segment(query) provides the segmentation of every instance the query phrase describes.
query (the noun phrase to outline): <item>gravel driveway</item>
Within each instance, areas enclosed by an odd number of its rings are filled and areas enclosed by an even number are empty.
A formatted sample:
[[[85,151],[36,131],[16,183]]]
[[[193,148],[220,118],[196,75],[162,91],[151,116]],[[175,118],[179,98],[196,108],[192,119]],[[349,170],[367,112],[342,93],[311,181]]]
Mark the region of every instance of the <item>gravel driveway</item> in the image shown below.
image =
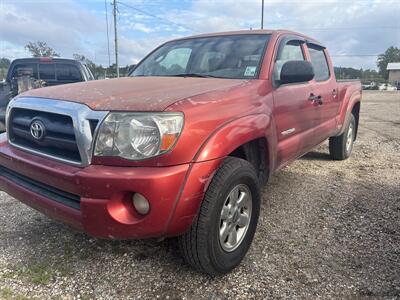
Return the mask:
[[[359,135],[352,157],[348,161],[339,162],[330,160],[326,143],[274,175],[263,191],[263,202],[258,228],[254,242],[243,263],[230,274],[214,279],[195,272],[185,265],[173,240],[162,241],[110,241],[93,239],[43,216],[0,191],[0,298],[10,299],[51,298],[71,299],[116,298],[214,299],[251,298],[311,298],[374,297],[400,298],[400,92],[365,92],[362,105]]]

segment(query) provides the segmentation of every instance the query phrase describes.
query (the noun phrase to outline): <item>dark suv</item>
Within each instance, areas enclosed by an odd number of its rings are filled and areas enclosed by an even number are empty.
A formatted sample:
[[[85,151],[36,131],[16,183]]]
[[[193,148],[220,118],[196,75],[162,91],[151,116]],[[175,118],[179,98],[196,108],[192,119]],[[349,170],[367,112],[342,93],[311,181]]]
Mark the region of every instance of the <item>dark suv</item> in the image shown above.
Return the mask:
[[[88,67],[81,62],[72,59],[43,57],[38,58],[27,58],[17,59],[12,62],[8,70],[7,76],[5,81],[0,83],[0,132],[4,131],[5,110],[9,101],[18,94],[27,90],[43,87],[92,80],[94,79],[93,75]]]

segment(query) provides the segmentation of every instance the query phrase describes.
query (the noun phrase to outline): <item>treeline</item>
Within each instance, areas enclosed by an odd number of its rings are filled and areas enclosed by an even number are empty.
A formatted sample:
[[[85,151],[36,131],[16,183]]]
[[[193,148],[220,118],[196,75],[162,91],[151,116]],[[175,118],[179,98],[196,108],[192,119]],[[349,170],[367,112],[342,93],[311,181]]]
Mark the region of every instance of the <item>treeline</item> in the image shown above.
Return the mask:
[[[4,79],[6,77],[8,68],[10,64],[10,60],[7,58],[0,58],[0,80]]]
[[[334,69],[335,75],[337,79],[359,79],[364,82],[369,82],[373,81],[378,82],[385,82],[386,80],[378,71],[369,69],[364,70],[362,69],[357,69],[349,67],[334,67]]]

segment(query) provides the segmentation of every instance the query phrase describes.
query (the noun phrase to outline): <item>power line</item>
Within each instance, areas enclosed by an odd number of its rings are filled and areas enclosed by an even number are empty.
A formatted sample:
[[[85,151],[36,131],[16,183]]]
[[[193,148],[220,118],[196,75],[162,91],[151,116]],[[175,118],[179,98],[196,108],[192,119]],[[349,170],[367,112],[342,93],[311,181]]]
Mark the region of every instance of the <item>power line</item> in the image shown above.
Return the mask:
[[[105,13],[106,18],[107,34],[107,42],[108,58],[108,64],[110,67],[111,63],[110,49],[109,34],[109,30],[108,13],[107,4],[107,0],[104,1],[105,5],[105,9],[106,15]]]
[[[199,31],[195,30],[194,29],[182,24],[169,20],[147,12],[143,10],[120,1],[118,1],[118,3],[124,6],[139,12],[142,14],[146,15],[159,20],[172,24],[176,26],[184,28],[190,31],[200,33]]]

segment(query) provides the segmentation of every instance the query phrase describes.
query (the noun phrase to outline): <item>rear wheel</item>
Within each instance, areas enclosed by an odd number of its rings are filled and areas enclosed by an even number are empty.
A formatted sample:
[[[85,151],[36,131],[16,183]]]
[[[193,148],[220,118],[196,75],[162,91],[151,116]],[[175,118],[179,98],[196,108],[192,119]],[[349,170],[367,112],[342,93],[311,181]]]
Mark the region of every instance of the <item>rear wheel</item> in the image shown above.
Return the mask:
[[[353,114],[351,114],[350,121],[345,131],[340,136],[334,137],[329,138],[329,151],[332,158],[336,160],[342,160],[346,159],[350,156],[352,151],[355,138],[356,128],[356,122],[355,118]]]
[[[212,276],[229,272],[239,264],[249,249],[257,226],[260,206],[260,199],[259,182],[256,171],[252,165],[243,159],[228,157],[214,176],[201,205],[200,210],[191,227],[180,239],[181,250],[186,262],[193,267]]]

